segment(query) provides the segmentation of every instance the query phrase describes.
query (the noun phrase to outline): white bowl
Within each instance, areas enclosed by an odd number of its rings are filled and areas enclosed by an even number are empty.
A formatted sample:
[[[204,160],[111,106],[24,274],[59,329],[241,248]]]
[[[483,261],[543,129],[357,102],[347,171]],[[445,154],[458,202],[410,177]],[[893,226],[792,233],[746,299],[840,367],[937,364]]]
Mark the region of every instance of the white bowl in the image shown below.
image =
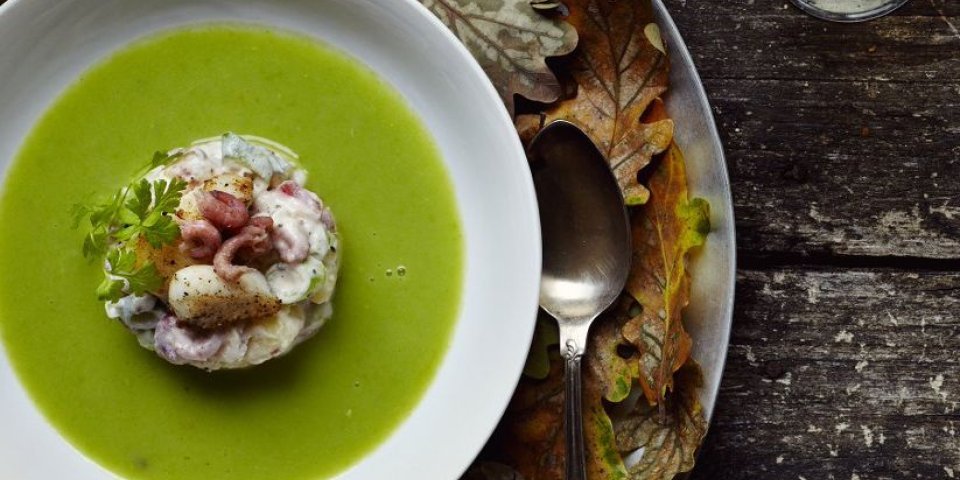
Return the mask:
[[[250,22],[303,33],[322,40],[364,63],[399,91],[431,132],[453,181],[466,239],[466,273],[461,311],[449,349],[431,385],[409,417],[377,448],[337,478],[352,479],[412,478],[449,479],[458,477],[481,448],[506,407],[524,363],[533,328],[537,302],[541,255],[537,204],[525,157],[511,122],[496,93],[478,65],[450,32],[415,0],[254,0],[245,2],[173,0],[138,1],[112,0],[11,0],[0,7],[0,168],[4,172],[30,129],[59,93],[87,68],[136,39],[156,31],[182,25],[218,21]],[[0,354],[0,478],[21,480],[60,478],[81,479],[115,478],[73,448],[43,419],[14,375],[5,353]]]

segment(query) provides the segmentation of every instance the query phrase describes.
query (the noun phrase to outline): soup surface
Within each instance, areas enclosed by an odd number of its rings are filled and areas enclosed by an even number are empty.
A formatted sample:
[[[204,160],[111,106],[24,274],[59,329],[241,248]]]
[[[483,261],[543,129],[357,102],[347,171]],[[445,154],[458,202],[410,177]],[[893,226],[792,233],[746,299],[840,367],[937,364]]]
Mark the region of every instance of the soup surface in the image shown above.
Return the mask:
[[[83,453],[121,476],[139,479],[305,479],[331,476],[349,466],[386,438],[416,404],[430,382],[447,347],[458,312],[462,283],[463,239],[451,184],[430,136],[399,95],[372,72],[338,52],[309,39],[248,26],[217,25],[165,32],[127,47],[82,75],[51,107],[35,127],[8,171],[0,204],[0,337],[18,376],[47,419]],[[94,291],[102,275],[100,266],[85,261],[81,254],[83,229],[71,229],[70,207],[76,202],[102,199],[125,183],[159,151],[227,131],[266,137],[291,147],[310,174],[307,186],[318,193],[336,214],[343,247],[342,268],[331,321],[316,335],[287,356],[247,370],[209,373],[189,367],[171,365],[140,347],[126,328],[107,319]]]

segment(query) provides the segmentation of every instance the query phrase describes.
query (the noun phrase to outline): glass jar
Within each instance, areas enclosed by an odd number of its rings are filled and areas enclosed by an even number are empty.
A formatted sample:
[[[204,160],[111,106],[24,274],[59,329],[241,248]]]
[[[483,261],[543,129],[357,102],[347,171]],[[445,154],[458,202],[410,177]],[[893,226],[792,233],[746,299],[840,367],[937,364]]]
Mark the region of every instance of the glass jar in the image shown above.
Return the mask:
[[[809,14],[822,19],[837,22],[860,22],[870,20],[888,14],[905,4],[909,0],[792,0],[800,9]]]

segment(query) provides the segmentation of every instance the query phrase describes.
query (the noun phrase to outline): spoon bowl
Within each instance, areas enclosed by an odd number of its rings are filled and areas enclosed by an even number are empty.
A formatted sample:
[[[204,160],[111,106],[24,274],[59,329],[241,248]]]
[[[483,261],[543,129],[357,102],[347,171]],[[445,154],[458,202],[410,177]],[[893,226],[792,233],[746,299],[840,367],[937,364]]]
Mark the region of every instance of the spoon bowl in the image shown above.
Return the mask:
[[[567,444],[566,479],[571,480],[585,479],[580,400],[580,361],[586,345],[589,326],[596,317],[612,304],[622,291],[630,269],[632,252],[629,222],[619,186],[604,156],[581,129],[569,122],[555,121],[544,128],[531,142],[528,152],[539,204],[543,245],[543,257],[540,306],[559,322],[561,353],[565,361],[565,429]]]

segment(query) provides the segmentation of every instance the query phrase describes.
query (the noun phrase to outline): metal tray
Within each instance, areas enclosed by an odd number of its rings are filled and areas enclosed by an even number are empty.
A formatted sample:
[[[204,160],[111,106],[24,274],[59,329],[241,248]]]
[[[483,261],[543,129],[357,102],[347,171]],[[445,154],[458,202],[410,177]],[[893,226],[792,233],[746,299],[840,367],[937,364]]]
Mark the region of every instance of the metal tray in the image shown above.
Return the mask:
[[[732,321],[736,272],[735,232],[731,193],[723,149],[706,95],[690,54],[675,24],[661,0],[653,0],[657,20],[671,59],[670,88],[665,98],[666,107],[676,126],[674,138],[685,154],[691,195],[704,198],[710,203],[712,230],[704,247],[691,258],[692,286],[690,304],[684,314],[685,324],[693,340],[693,358],[701,365],[704,375],[704,385],[699,396],[708,422],[713,413],[726,357]]]

